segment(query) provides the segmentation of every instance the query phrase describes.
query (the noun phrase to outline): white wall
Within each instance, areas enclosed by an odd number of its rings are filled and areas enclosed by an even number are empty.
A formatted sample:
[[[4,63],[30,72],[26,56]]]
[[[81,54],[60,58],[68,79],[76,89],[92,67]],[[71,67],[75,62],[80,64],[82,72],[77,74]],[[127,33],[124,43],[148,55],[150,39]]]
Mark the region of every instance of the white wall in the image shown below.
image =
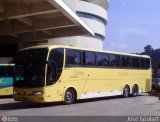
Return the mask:
[[[76,5],[78,0],[63,0],[65,4],[69,6],[75,13],[76,11]]]
[[[105,34],[105,30],[107,22],[107,14],[108,4],[109,4],[108,0],[90,0],[90,2],[86,2],[85,0],[81,1],[82,0],[63,0],[76,14],[76,11],[80,12],[85,14],[86,13],[91,15],[94,16],[102,18],[105,22],[106,23],[99,22],[101,21],[96,20],[91,17],[91,18],[84,16],[79,17],[94,31],[94,33],[95,33],[100,36],[101,36],[104,40],[106,36]],[[75,36],[73,37],[67,37],[63,38],[51,39],[48,40],[48,44],[59,45],[70,45],[78,47],[88,48],[99,49],[103,49],[103,41],[105,41],[99,38],[100,39],[98,39],[94,37],[84,36]]]
[[[98,39],[90,37],[80,36],[77,36],[73,37],[68,37],[60,38],[52,39],[48,40],[48,44],[51,45],[68,45],[78,47],[88,48],[97,49],[103,49],[103,44],[102,44],[103,42]]]

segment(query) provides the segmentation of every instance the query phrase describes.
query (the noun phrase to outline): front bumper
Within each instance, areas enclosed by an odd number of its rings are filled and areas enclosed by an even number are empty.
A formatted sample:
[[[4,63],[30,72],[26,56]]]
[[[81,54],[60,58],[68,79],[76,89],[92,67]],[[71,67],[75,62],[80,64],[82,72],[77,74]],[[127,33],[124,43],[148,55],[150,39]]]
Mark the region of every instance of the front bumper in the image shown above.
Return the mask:
[[[43,103],[45,103],[45,99],[44,99],[43,95],[36,96],[32,95],[13,95],[14,100],[17,101],[30,102]]]

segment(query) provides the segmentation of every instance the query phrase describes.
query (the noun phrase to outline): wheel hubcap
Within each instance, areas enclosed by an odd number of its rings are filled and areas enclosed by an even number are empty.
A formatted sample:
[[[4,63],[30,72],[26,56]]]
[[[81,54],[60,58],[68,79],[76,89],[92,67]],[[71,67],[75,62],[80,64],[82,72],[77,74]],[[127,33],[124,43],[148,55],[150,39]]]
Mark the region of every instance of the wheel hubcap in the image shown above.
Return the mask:
[[[71,92],[67,92],[66,95],[66,99],[68,102],[72,101],[73,96]]]
[[[138,94],[138,89],[135,87],[133,90],[133,94],[136,95]]]
[[[128,88],[125,88],[125,96],[128,96],[129,92]]]

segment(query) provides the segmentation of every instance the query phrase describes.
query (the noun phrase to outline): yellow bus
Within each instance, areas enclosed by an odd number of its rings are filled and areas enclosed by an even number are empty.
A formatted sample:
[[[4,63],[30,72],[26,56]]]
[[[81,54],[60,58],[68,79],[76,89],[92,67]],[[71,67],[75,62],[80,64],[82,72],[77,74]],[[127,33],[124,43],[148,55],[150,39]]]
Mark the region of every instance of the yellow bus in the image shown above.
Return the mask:
[[[17,57],[15,62],[14,89],[14,99],[17,101],[23,101],[38,102],[42,103],[49,102],[64,101],[65,104],[73,104],[76,100],[83,99],[94,98],[111,96],[122,95],[125,97],[131,96],[137,96],[138,93],[145,92],[149,92],[151,89],[151,61],[149,56],[108,51],[101,51],[90,49],[86,49],[68,46],[59,46],[57,45],[51,46],[42,46],[32,47],[25,49],[21,50]]]
[[[4,96],[13,95],[13,76],[14,68],[14,64],[0,64],[0,96]]]

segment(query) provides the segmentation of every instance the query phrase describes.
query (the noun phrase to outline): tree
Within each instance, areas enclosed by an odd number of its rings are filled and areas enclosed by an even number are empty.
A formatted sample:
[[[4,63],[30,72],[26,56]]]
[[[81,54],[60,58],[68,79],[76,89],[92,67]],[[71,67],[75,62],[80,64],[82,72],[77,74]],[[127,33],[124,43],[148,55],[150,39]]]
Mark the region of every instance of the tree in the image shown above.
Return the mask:
[[[159,60],[158,67],[160,70],[160,62]]]
[[[148,45],[144,47],[145,52],[148,53],[152,51],[152,46],[150,45]]]

